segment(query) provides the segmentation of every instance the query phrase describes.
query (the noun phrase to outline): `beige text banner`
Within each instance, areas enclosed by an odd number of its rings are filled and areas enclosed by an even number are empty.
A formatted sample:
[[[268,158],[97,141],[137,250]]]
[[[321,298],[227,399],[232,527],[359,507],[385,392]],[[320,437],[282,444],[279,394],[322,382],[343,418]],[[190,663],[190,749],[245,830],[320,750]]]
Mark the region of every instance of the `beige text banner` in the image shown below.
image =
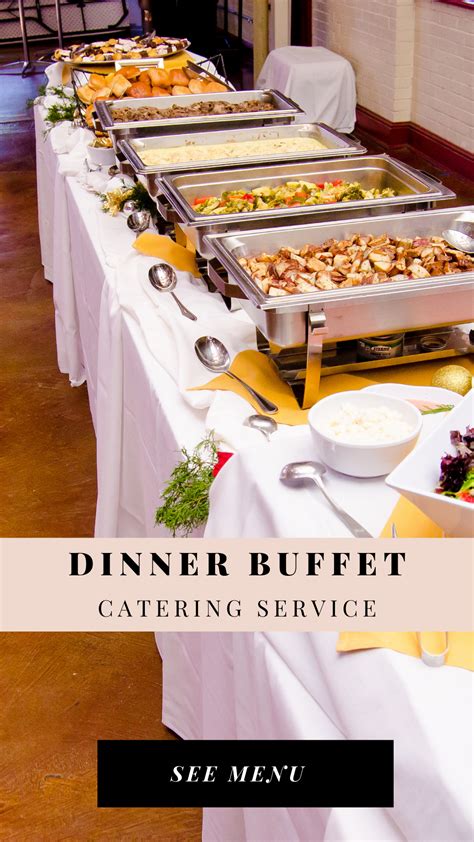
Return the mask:
[[[473,543],[466,539],[435,540],[271,539],[208,540],[204,539],[2,539],[0,546],[0,628],[5,631],[271,631],[388,630],[472,630],[473,626]]]

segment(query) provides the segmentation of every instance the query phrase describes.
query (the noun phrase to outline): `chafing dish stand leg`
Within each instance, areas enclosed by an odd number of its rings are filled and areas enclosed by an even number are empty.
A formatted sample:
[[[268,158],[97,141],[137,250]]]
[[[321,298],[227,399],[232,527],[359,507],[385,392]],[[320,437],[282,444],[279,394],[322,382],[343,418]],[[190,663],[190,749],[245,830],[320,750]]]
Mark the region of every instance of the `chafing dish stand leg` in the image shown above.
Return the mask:
[[[307,357],[306,372],[303,403],[303,409],[307,409],[313,406],[316,402],[318,397],[322,363],[323,341],[324,337],[328,332],[326,325],[326,318],[324,312],[308,312],[307,339]]]

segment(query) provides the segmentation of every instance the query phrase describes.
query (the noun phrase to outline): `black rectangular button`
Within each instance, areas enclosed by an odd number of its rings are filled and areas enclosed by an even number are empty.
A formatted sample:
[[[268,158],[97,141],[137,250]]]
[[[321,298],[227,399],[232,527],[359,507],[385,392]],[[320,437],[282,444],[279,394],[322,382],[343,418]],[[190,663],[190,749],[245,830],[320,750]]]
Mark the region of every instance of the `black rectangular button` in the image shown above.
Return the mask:
[[[270,806],[301,807],[392,807],[394,795],[393,760],[393,740],[224,740],[168,741],[102,740],[98,742],[98,807],[171,807],[175,806],[226,807],[266,807]]]

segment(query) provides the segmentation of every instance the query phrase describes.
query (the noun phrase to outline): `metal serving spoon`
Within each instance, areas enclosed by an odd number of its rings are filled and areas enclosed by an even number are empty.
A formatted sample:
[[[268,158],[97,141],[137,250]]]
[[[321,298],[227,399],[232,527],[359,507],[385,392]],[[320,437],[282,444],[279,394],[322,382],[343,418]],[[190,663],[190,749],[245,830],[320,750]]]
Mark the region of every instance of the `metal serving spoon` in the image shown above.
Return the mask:
[[[133,231],[135,231],[137,236],[148,228],[150,224],[151,220],[151,215],[149,211],[145,210],[132,212],[127,218],[127,226]]]
[[[464,232],[454,229],[449,229],[442,232],[442,237],[454,248],[469,254],[474,254],[474,238]]]
[[[265,415],[253,414],[243,421],[244,425],[257,430],[261,432],[269,442],[272,434],[278,430],[278,424],[270,417]]]
[[[273,414],[278,411],[278,407],[273,403],[257,392],[240,378],[229,370],[231,362],[229,354],[226,348],[220,340],[214,337],[208,336],[203,336],[195,341],[195,351],[200,361],[205,367],[214,372],[225,373],[230,377],[241,383],[247,390],[257,403],[264,413]]]
[[[329,493],[322,478],[326,472],[326,468],[320,463],[312,461],[290,463],[284,466],[280,474],[280,480],[286,484],[295,486],[300,485],[308,481],[313,481],[333,508],[340,519],[347,527],[355,537],[362,538],[372,538],[373,536],[335,501]]]
[[[169,292],[177,304],[183,316],[193,321],[197,320],[196,315],[186,308],[178,298],[173,291],[177,283],[177,275],[173,268],[167,264],[163,263],[159,263],[152,266],[149,270],[148,277],[151,284],[154,288],[161,292]]]

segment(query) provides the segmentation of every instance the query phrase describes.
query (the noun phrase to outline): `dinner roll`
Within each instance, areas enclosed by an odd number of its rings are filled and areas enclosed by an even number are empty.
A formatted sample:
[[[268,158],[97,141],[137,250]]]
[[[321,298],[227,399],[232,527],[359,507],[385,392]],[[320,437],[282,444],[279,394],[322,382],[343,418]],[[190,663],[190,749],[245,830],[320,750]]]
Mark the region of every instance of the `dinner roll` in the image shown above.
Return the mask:
[[[205,93],[222,92],[227,92],[228,88],[223,84],[216,82],[212,81],[205,84]]]
[[[170,90],[163,88],[159,86],[155,86],[153,87],[152,88],[152,96],[170,96]]]
[[[171,92],[173,96],[186,95],[188,95],[190,92],[189,88],[184,86],[178,85],[176,85],[172,87]]]
[[[136,98],[147,97],[151,96],[152,92],[151,85],[140,82],[134,82],[127,91],[127,96]]]
[[[89,87],[96,91],[100,90],[104,85],[104,76],[99,74],[91,73],[87,83]]]
[[[103,87],[98,91],[93,93],[92,102],[94,102],[98,99],[109,99],[111,94],[111,89],[107,87]]]
[[[169,76],[171,85],[176,86],[187,86],[189,81],[187,76],[182,69],[174,69],[170,71]]]
[[[139,68],[135,66],[123,66],[120,70],[120,74],[124,76],[125,78],[130,79],[134,79],[139,76],[140,72],[141,72]]]
[[[150,68],[148,71],[152,86],[166,88],[171,86],[170,78],[168,72],[160,68]]]
[[[206,84],[203,80],[197,79],[191,79],[189,82],[189,89],[191,93],[195,94],[202,93],[206,92]]]

